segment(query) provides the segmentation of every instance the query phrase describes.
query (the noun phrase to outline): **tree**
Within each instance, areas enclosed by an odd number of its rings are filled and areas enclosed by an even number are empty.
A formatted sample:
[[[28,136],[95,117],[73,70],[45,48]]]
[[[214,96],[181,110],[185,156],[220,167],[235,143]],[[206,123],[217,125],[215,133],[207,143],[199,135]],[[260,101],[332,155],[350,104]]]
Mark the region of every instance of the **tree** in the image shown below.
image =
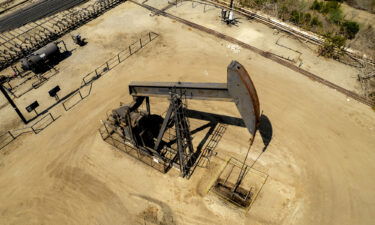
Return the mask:
[[[344,36],[338,35],[332,36],[329,34],[327,34],[326,37],[325,41],[323,45],[320,49],[320,55],[322,55],[326,57],[333,58],[338,57],[338,54],[342,53],[342,51],[345,45],[346,39]]]
[[[345,35],[348,39],[354,39],[356,34],[358,33],[360,28],[359,29],[359,24],[353,21],[345,21],[342,25],[342,30],[344,31]]]

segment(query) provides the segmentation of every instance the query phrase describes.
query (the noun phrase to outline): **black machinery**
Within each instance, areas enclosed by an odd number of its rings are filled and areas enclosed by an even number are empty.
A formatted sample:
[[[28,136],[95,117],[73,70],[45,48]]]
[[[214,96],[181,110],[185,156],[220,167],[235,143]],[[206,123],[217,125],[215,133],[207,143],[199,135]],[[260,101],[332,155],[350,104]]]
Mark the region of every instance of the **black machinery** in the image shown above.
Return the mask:
[[[59,47],[58,44],[61,43],[63,44],[65,49],[63,50],[67,51],[65,44],[62,40],[58,42],[52,42],[48,44],[27,56],[27,57],[23,58],[20,60],[22,69],[25,71],[30,70],[37,73],[46,69],[46,67],[49,67],[55,63],[59,60],[61,56],[61,52]]]
[[[75,35],[73,35],[71,36],[74,43],[80,46],[83,46],[87,44],[86,38],[81,38],[83,37],[79,34]]]
[[[142,153],[151,157],[155,160],[179,168],[182,177],[188,176],[192,167],[198,157],[193,146],[192,141],[187,113],[188,111],[184,102],[185,99],[209,100],[222,101],[231,101],[235,103],[245,125],[250,133],[254,136],[258,126],[260,116],[259,101],[255,88],[246,70],[239,62],[232,61],[227,69],[227,83],[195,83],[179,82],[175,83],[155,82],[133,82],[129,84],[129,92],[134,98],[132,103],[113,110],[108,120],[112,132],[120,136],[126,144],[141,151]],[[159,115],[151,114],[149,96],[158,97],[164,97],[169,99],[169,106],[164,118]],[[175,140],[173,141],[174,147],[163,139],[168,129],[173,129]],[[143,111],[139,109],[144,103],[147,109]]]
[[[222,21],[226,23],[228,25],[235,25],[238,21],[236,17],[235,19],[233,8],[233,1],[235,0],[231,0],[229,8],[229,10],[225,9],[222,9],[221,12],[221,17]]]

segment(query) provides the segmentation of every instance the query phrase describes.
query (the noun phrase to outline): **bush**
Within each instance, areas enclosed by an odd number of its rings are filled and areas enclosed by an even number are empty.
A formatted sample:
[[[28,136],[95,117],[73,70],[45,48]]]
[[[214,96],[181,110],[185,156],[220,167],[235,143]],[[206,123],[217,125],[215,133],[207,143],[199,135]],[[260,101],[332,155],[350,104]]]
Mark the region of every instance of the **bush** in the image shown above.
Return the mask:
[[[290,21],[296,24],[300,24],[301,20],[303,16],[304,15],[296,10],[294,10],[291,12],[291,16]]]
[[[321,11],[322,7],[323,9],[324,3],[325,2],[320,2],[316,0],[314,0],[314,2],[312,4],[311,8],[312,10]]]
[[[356,34],[359,32],[359,24],[357,22],[351,21],[346,21],[342,24],[342,28],[344,32],[346,37],[349,39],[354,39]]]
[[[324,14],[339,10],[341,5],[340,4],[339,2],[335,1],[330,1],[326,2],[320,11],[320,12]]]
[[[341,53],[341,50],[344,48],[346,40],[347,39],[343,36],[339,35],[331,36],[329,33],[328,35],[327,33],[326,38],[324,45],[321,47],[320,51],[320,55],[321,55],[332,58],[333,56],[333,58],[337,57],[337,53]]]
[[[310,24],[312,26],[321,26],[322,24],[322,23],[318,18],[317,16],[314,16],[311,21]]]
[[[279,8],[278,14],[279,18],[282,18],[280,19],[285,20],[286,18],[289,14],[288,6],[287,8],[286,5],[281,5],[283,6]]]
[[[331,9],[329,13],[329,19],[332,23],[339,24],[340,24],[343,19],[343,14],[341,9],[339,8],[335,9]]]
[[[310,24],[311,18],[311,14],[310,13],[306,13],[305,15],[304,13],[304,18],[303,18],[305,23],[308,24]]]
[[[330,40],[334,46],[340,49],[343,47],[344,47],[346,40],[346,38],[340,35],[336,35],[332,37],[331,36]]]

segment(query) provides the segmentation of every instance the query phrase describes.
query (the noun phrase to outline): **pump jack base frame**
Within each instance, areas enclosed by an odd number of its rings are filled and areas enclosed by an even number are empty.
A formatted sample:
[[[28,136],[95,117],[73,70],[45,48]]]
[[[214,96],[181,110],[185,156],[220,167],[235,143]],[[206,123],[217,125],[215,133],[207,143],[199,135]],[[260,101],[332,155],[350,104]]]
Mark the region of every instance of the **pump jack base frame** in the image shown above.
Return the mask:
[[[173,149],[169,149],[165,151],[162,157],[157,157],[149,154],[149,153],[142,149],[134,147],[131,143],[126,141],[119,135],[111,129],[109,125],[103,122],[101,127],[99,128],[99,132],[103,140],[114,147],[115,149],[125,153],[142,162],[147,165],[152,167],[162,173],[168,172],[171,167],[174,166],[172,161],[178,152]]]
[[[142,146],[136,147],[129,141],[124,140],[111,126],[107,121],[102,121],[102,125],[99,129],[99,132],[103,140],[114,147],[115,149],[125,153],[149,166],[150,166],[162,173],[166,173],[173,167],[179,169],[180,167],[179,163],[175,160],[177,156],[178,152],[174,143],[171,147],[161,149],[160,154],[158,155],[154,155],[147,150],[142,148]],[[168,128],[163,138],[164,141],[175,141],[175,136],[170,133],[174,133],[174,128]],[[197,156],[192,157],[197,157],[194,164],[190,169],[189,174],[187,174],[186,178],[190,178],[195,168],[200,161],[201,156],[203,152]]]
[[[209,192],[212,192],[220,198],[229,202],[248,211],[256,199],[259,193],[262,189],[268,178],[268,175],[247,165],[245,166],[246,173],[242,180],[240,184],[236,186],[236,183],[240,173],[242,165],[242,162],[232,157],[227,162],[224,168],[221,172],[214,184],[210,189]]]

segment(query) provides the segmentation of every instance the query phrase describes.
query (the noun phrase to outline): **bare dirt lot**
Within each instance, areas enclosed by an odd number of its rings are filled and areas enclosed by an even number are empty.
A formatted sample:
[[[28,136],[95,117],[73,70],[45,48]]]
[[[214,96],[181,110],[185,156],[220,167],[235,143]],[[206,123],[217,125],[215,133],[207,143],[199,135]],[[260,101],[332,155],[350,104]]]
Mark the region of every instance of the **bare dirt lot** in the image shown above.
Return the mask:
[[[136,39],[142,34],[153,31],[159,34],[158,38],[94,83],[91,95],[66,113],[58,106],[53,112],[62,116],[38,135],[27,135],[16,140],[1,151],[0,159],[0,224],[227,224],[312,224],[369,225],[374,223],[375,204],[375,151],[375,112],[370,108],[259,55],[161,16],[150,16],[150,12],[130,2],[126,2],[76,31],[88,38],[89,44],[76,50],[67,60],[58,65],[61,72],[44,86],[20,100],[25,103],[39,97],[43,103],[54,100],[46,97],[48,88],[60,83],[63,91],[76,88],[85,72],[90,71]],[[269,146],[254,165],[256,169],[268,175],[268,179],[248,212],[219,199],[216,195],[208,191],[229,158],[243,159],[248,148],[250,136],[245,128],[229,126],[218,146],[209,168],[198,168],[189,180],[180,178],[176,170],[163,174],[116,150],[101,139],[98,129],[107,112],[119,106],[120,102],[131,102],[127,86],[131,81],[163,81],[226,82],[226,68],[232,59],[243,64],[250,74],[257,89],[263,113],[270,119],[273,129],[273,137]],[[189,108],[239,117],[237,110],[233,103],[190,101]],[[223,32],[230,32],[229,28],[219,22],[219,18],[213,19],[213,14],[193,13],[189,15],[193,21],[208,15],[207,21]],[[327,76],[337,80],[329,70],[345,72],[345,68],[334,62],[313,58],[318,63],[324,63]],[[262,35],[262,26],[254,24],[258,31],[235,28],[234,33],[236,37],[255,38],[255,34]],[[251,165],[261,153],[263,144],[258,134],[247,163]],[[163,113],[168,103],[165,99],[151,98],[154,112]],[[7,105],[0,110],[8,110],[8,114],[13,113]],[[193,140],[199,140],[203,134],[197,133]],[[254,44],[262,45],[262,36]],[[176,7],[173,12],[183,15]],[[9,124],[1,119],[1,126]],[[252,26],[243,22],[246,28]]]

